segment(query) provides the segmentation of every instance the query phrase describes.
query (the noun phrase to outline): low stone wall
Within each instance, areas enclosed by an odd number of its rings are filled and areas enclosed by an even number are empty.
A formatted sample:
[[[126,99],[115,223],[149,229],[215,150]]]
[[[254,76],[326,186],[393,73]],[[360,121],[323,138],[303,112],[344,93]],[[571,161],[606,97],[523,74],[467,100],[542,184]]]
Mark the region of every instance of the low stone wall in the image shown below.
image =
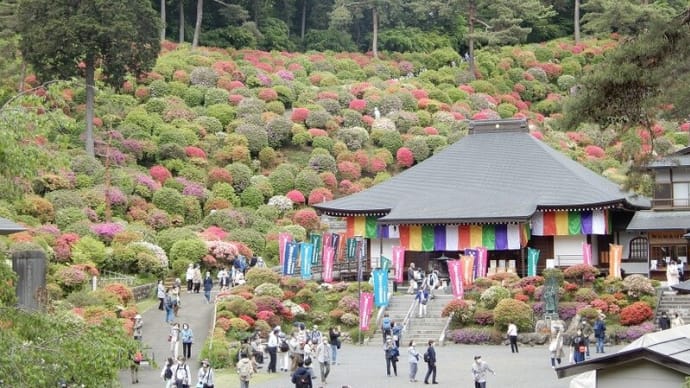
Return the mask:
[[[134,296],[134,300],[137,302],[155,295],[154,295],[157,285],[156,283],[150,283],[131,288]]]

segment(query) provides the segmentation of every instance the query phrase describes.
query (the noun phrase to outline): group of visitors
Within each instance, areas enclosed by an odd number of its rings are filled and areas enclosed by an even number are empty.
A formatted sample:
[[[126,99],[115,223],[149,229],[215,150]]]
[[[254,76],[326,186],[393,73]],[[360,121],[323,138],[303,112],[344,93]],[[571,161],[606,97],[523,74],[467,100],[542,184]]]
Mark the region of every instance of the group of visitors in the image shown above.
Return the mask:
[[[186,388],[191,387],[194,380],[190,367],[187,363],[188,358],[181,355],[176,358],[169,357],[166,362],[161,371],[160,377],[164,380],[166,388]],[[194,387],[205,388],[214,388],[214,370],[212,369],[208,360],[203,360],[199,369],[196,375],[196,379],[197,383]]]
[[[673,313],[673,318],[669,318],[667,311],[662,311],[660,316],[658,317],[657,322],[660,330],[667,330],[667,329],[685,325],[684,320],[677,312]]]
[[[436,377],[436,352],[434,346],[435,342],[431,339],[428,343],[428,347],[422,356],[416,349],[416,344],[414,340],[411,340],[408,345],[408,356],[409,372],[408,376],[410,382],[417,382],[418,363],[423,360],[427,365],[427,372],[424,379],[424,384],[429,384],[429,379],[431,376],[431,384],[438,384]],[[397,365],[400,356],[399,345],[394,340],[392,336],[388,336],[385,340],[383,348],[386,362],[386,373],[388,377],[394,376],[398,375]],[[393,372],[391,375],[391,368]]]

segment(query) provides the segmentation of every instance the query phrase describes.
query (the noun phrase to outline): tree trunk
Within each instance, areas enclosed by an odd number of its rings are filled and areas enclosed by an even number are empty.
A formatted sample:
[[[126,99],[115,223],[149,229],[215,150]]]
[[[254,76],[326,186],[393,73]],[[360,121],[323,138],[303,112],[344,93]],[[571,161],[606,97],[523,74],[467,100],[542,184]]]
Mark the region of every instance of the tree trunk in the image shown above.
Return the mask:
[[[161,10],[160,12],[161,24],[160,38],[161,42],[165,40],[166,24],[166,6],[165,1],[167,0],[160,0],[160,4]]]
[[[372,45],[372,49],[374,58],[378,59],[377,41],[378,39],[378,13],[376,8],[374,7],[372,10],[373,30]]]
[[[24,88],[24,80],[26,76],[26,62],[22,59],[20,74],[20,77],[18,85],[18,91],[19,93],[23,92]]]
[[[95,92],[95,65],[93,57],[87,57],[85,61],[86,65],[85,69],[86,73],[85,85],[86,89],[86,122],[85,143],[86,153],[95,158],[93,125]]]
[[[301,32],[300,36],[302,42],[304,39],[305,32],[306,26],[306,18],[307,4],[307,0],[303,0],[302,5],[301,26]]]
[[[474,77],[475,73],[474,50],[474,26],[476,14],[476,3],[472,0],[469,3],[469,14],[468,37],[468,56],[469,70]]]
[[[197,47],[198,47],[199,37],[201,29],[201,26],[203,14],[203,0],[197,0],[197,11],[195,29],[192,43],[192,47],[193,49]]]
[[[183,43],[185,39],[185,25],[184,8],[184,4],[183,0],[179,0],[179,7],[178,11],[179,17],[179,43]]]
[[[580,0],[575,0],[574,9],[574,39],[576,44],[579,43],[580,39]]]

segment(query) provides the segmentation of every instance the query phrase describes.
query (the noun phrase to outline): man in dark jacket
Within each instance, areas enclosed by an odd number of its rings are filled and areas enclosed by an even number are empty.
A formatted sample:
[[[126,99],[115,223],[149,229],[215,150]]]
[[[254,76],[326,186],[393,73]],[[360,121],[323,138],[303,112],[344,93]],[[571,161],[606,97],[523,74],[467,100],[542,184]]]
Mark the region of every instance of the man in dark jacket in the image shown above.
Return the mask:
[[[428,380],[431,375],[432,377],[432,384],[439,384],[436,380],[436,355],[434,347],[434,341],[429,339],[428,343],[428,347],[426,351],[424,359],[427,364],[428,369],[424,381],[425,384],[429,384]]]
[[[670,320],[666,312],[665,311],[661,313],[661,315],[658,320],[660,329],[662,330],[666,330],[670,328],[671,324]]]
[[[298,363],[298,367],[292,375],[291,382],[295,384],[295,388],[312,388],[312,381],[311,374],[307,368],[304,365],[303,361],[299,360]]]

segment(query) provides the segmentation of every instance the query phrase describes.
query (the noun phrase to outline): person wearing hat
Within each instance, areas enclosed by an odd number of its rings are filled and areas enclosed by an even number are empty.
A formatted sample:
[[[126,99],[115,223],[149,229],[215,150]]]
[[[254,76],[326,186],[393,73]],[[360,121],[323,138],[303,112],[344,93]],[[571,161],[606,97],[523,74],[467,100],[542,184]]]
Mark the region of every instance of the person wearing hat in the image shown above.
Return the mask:
[[[143,322],[142,317],[140,314],[136,314],[134,318],[133,333],[133,337],[135,340],[142,341],[142,334]]]
[[[214,375],[213,370],[210,366],[209,359],[204,359],[201,364],[202,365],[198,372],[197,379],[197,387],[210,388],[214,388]]]
[[[276,326],[273,330],[269,335],[267,346],[267,350],[270,358],[269,363],[267,370],[268,373],[276,373],[277,355],[277,348],[279,344],[278,340],[278,336],[281,330],[279,326]]]
[[[397,363],[399,355],[399,351],[392,337],[389,336],[386,340],[384,348],[386,363],[387,376],[390,377],[391,375],[391,365],[392,365],[395,376],[397,376]]]
[[[495,373],[489,366],[486,362],[481,359],[481,356],[478,355],[474,357],[474,361],[472,365],[472,372],[475,385],[475,388],[486,388],[486,372],[491,372],[494,376]]]

